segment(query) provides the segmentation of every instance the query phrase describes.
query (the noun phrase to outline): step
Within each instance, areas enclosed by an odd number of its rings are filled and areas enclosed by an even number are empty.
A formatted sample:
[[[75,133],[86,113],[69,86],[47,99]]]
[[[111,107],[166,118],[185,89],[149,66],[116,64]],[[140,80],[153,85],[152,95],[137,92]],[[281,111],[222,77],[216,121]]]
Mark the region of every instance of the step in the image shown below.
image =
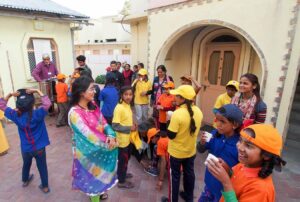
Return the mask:
[[[300,112],[300,102],[293,102],[292,107],[292,112],[291,110],[292,114],[294,112]]]
[[[297,86],[296,88],[296,92],[294,93],[299,94],[300,94],[300,86]]]
[[[292,139],[286,139],[285,144],[286,147],[291,147],[299,149],[300,147],[300,141],[290,140]]]
[[[290,124],[289,127],[287,136],[289,140],[290,139],[297,140],[297,141],[299,140],[300,142],[300,125]]]
[[[290,118],[289,119],[289,123],[295,123],[295,124],[299,123],[300,125],[300,112],[295,111],[291,111]]]
[[[299,135],[300,137],[300,123],[298,122],[291,122],[289,125],[289,131],[294,132],[292,133],[297,132]]]
[[[300,102],[300,94],[295,94],[293,102]]]

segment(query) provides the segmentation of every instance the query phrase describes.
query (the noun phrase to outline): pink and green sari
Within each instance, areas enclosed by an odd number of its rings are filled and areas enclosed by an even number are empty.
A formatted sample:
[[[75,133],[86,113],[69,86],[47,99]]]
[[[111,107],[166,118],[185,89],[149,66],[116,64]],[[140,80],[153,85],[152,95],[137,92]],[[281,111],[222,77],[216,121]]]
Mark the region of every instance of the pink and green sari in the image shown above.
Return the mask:
[[[74,133],[73,140],[73,153],[74,157],[72,174],[73,178],[72,188],[76,190],[80,190],[90,196],[100,195],[116,185],[117,181],[117,176],[116,174],[117,166],[118,148],[109,149],[105,139],[109,136],[112,137],[116,137],[115,133],[103,117],[99,108],[92,110],[85,110],[78,106],[71,107],[69,114],[69,123]]]

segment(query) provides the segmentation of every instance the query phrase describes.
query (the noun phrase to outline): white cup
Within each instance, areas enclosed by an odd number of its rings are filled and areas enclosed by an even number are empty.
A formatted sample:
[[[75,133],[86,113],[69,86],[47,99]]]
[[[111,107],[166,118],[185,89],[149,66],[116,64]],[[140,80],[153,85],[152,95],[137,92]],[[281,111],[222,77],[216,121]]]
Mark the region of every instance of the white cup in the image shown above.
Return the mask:
[[[204,134],[204,135],[206,142],[209,142],[213,136],[211,133],[205,131]]]
[[[207,165],[209,160],[219,161],[219,159],[215,156],[213,154],[209,153],[204,163],[206,165]]]
[[[172,111],[167,111],[167,121],[169,121],[170,120],[172,115],[174,112]]]

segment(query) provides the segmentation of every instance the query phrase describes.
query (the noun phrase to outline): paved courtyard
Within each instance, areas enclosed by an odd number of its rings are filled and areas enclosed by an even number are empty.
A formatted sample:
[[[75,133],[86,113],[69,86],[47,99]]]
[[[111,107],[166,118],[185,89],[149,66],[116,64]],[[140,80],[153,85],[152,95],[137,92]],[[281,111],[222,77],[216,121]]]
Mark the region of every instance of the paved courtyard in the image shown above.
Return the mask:
[[[72,201],[77,202],[89,202],[88,197],[82,193],[71,190],[71,168],[72,164],[71,143],[71,132],[68,127],[60,128],[55,128],[55,118],[47,118],[47,126],[50,138],[51,144],[47,149],[47,158],[49,177],[49,184],[52,192],[48,194],[43,194],[38,188],[40,181],[38,172],[34,161],[31,172],[35,174],[35,178],[27,188],[22,188],[21,184],[21,173],[22,161],[19,146],[20,144],[16,126],[13,124],[8,124],[5,129],[10,145],[10,149],[7,155],[0,157],[0,202],[38,202],[43,201],[48,202],[68,202]],[[109,191],[109,202],[151,202],[160,201],[161,196],[168,194],[166,177],[164,187],[162,191],[156,191],[155,187],[157,179],[146,174],[133,157],[129,164],[129,171],[134,174],[133,182],[137,186],[131,190],[121,190],[116,187]],[[284,151],[284,156],[288,163],[287,167],[280,173],[275,172],[274,177],[277,197],[277,201],[290,202],[300,201],[300,175],[299,150],[290,148]],[[197,201],[203,186],[204,164],[205,155],[198,155],[196,161],[196,176],[195,201]]]

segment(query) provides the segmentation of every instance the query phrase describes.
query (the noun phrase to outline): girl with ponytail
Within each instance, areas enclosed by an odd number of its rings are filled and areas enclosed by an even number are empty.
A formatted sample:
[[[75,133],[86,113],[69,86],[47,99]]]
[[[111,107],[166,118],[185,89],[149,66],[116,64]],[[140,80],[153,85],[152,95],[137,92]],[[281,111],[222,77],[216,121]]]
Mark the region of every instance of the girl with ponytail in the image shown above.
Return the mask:
[[[197,138],[200,128],[203,116],[201,111],[198,107],[193,104],[193,100],[196,94],[192,86],[188,85],[183,85],[174,90],[170,90],[170,94],[175,95],[176,104],[179,108],[174,112],[171,118],[167,131],[168,136],[170,140],[168,146],[168,152],[170,155],[169,163],[170,179],[169,181],[171,185],[171,192],[169,192],[169,198],[164,197],[162,201],[178,201],[179,187],[180,183],[181,167],[183,168],[184,180],[184,191],[180,193],[181,197],[186,201],[193,201],[193,192],[195,183],[194,162],[196,154],[196,144]]]

